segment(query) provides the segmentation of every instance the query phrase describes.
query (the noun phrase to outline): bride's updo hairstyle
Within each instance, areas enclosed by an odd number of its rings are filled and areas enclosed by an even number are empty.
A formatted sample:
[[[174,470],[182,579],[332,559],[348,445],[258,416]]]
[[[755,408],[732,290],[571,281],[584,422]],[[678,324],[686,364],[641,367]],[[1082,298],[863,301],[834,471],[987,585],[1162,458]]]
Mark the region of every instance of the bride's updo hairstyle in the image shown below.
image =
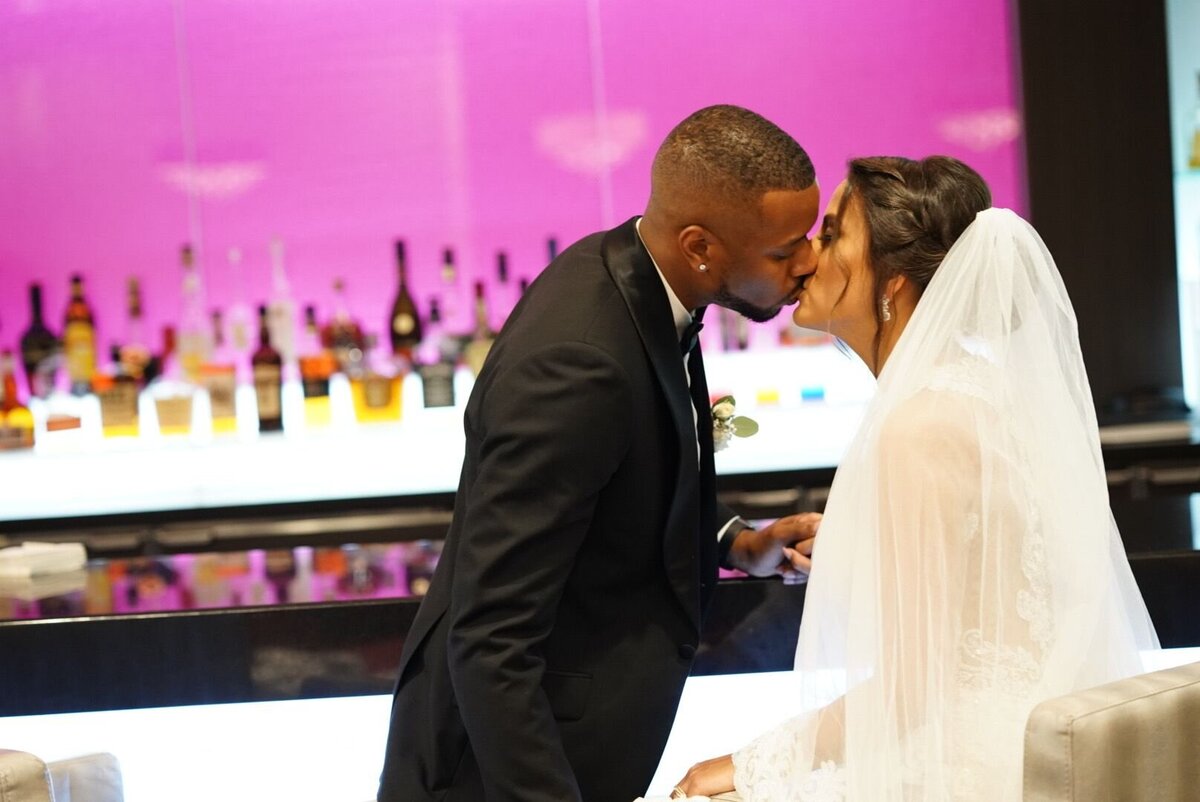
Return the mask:
[[[881,298],[885,284],[893,277],[903,275],[921,293],[951,247],[979,212],[991,206],[991,195],[987,184],[977,172],[959,160],[944,156],[933,156],[917,161],[899,157],[874,157],[855,159],[850,162],[847,187],[840,204],[839,216],[855,196],[866,221],[868,241],[868,258],[874,284],[872,298]],[[874,304],[876,324],[875,353],[877,360],[883,322],[879,304]]]

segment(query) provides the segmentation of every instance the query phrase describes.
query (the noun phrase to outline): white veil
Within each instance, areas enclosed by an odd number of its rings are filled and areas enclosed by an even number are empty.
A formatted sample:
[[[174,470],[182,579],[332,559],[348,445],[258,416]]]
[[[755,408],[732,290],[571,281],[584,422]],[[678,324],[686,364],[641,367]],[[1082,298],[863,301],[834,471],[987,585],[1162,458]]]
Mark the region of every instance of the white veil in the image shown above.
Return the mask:
[[[799,699],[810,712],[761,737],[734,756],[738,790],[746,800],[913,802],[917,800],[1020,800],[1023,727],[1030,709],[1041,700],[1140,672],[1139,651],[1158,644],[1110,511],[1095,416],[1078,340],[1075,316],[1052,258],[1032,227],[1009,210],[989,209],[977,215],[937,270],[879,378],[877,393],[836,475],[814,554],[796,660]]]

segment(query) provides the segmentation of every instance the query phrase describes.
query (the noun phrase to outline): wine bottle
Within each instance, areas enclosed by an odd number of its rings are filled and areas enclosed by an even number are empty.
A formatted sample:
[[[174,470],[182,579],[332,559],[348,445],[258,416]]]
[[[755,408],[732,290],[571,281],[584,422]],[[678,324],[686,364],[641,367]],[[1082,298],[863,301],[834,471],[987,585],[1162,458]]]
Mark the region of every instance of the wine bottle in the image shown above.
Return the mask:
[[[64,334],[64,348],[72,394],[83,395],[89,391],[92,377],[96,368],[95,324],[91,309],[84,295],[82,276],[76,274],[71,277],[71,294],[65,317]]]
[[[449,331],[457,331],[460,320],[462,301],[462,294],[458,278],[458,271],[455,260],[455,251],[447,246],[443,251],[440,271],[441,281],[440,297],[441,301],[441,321]]]
[[[61,350],[61,343],[44,322],[41,284],[33,283],[29,285],[30,310],[31,320],[20,341],[21,356],[27,384],[32,395],[41,398],[47,398],[53,391]]]
[[[558,243],[556,237],[551,237],[547,239],[548,264],[556,259],[558,255]]]
[[[389,323],[390,338],[393,356],[407,365],[411,365],[414,354],[422,339],[421,317],[408,287],[407,275],[406,249],[404,240],[396,240],[395,247],[398,276],[398,289],[391,308]]]
[[[283,429],[282,398],[282,369],[283,361],[280,352],[272,346],[267,306],[258,307],[259,325],[259,345],[251,359],[253,378],[258,409],[259,427],[260,432],[280,431]]]

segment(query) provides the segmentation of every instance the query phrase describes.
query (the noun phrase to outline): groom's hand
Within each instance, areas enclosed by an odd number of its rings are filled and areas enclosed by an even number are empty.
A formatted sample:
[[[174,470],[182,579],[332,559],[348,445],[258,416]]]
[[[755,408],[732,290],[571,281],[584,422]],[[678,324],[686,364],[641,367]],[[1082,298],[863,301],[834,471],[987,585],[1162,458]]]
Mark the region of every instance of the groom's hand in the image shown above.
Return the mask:
[[[760,530],[746,529],[737,533],[730,550],[728,564],[753,576],[781,575],[786,583],[793,584],[806,581],[811,570],[811,555],[817,532],[822,517],[820,513],[808,512],[784,517]]]

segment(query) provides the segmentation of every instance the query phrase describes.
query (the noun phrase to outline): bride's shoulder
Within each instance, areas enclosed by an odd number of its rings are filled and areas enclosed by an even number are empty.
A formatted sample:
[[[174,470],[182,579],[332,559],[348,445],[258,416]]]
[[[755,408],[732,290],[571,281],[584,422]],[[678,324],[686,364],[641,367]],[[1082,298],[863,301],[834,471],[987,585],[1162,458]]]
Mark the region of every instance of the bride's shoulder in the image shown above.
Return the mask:
[[[978,448],[980,428],[993,426],[996,422],[997,411],[992,392],[983,376],[964,367],[955,367],[942,371],[890,408],[883,416],[879,426],[880,443],[887,449],[929,452],[949,456],[952,452],[974,451]]]

